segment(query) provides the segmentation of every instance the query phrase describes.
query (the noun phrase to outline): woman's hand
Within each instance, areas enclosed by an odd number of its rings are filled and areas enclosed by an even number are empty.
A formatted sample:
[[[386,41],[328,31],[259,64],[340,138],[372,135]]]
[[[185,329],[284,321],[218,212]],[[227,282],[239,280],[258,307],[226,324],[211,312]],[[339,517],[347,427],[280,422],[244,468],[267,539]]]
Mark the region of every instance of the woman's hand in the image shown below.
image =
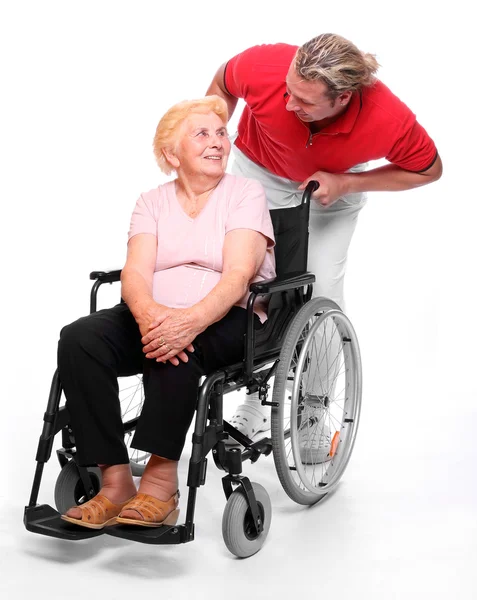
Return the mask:
[[[341,174],[333,174],[321,171],[317,171],[305,180],[298,188],[300,190],[304,190],[309,181],[314,180],[319,181],[320,187],[312,195],[313,199],[319,204],[324,207],[330,206],[336,202],[342,196],[346,195],[347,191],[345,188],[344,179]]]
[[[146,336],[153,328],[157,328],[171,313],[173,309],[153,302],[148,308],[148,309],[142,312],[141,315],[136,317],[136,321],[139,327],[140,331],[142,337]]]
[[[145,339],[152,330],[157,329],[160,324],[170,315],[174,309],[160,305],[156,305],[147,311],[147,316],[144,316],[137,321],[142,338]],[[188,355],[182,351],[177,353],[176,357],[171,357],[170,362],[176,366],[179,364],[179,359],[184,362],[188,362]],[[192,352],[194,349],[191,343],[186,349]],[[154,336],[153,340],[156,339]]]
[[[159,321],[152,322],[149,327],[149,331],[143,336],[141,341],[144,345],[143,351],[147,358],[154,359],[158,362],[165,362],[169,361],[176,366],[179,364],[179,359],[184,362],[188,362],[188,357],[184,350],[193,352],[194,348],[192,342],[203,329],[194,316],[193,309],[167,309],[170,311],[166,318]]]

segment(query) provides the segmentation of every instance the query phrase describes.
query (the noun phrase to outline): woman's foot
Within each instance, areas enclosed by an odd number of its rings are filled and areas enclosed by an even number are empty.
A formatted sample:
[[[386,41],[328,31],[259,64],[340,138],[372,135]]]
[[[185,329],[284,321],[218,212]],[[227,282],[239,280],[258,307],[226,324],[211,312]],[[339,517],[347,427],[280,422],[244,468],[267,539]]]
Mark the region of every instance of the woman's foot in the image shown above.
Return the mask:
[[[176,511],[178,502],[178,462],[153,455],[149,460],[141,479],[137,497],[140,502],[134,503],[131,508],[127,507],[121,512],[121,517],[118,522],[126,521],[150,522],[156,525],[161,524],[172,512]]]
[[[71,510],[66,514],[61,516],[62,519],[71,523],[81,526],[93,529],[102,529],[107,526],[115,524],[117,518],[124,506],[136,497],[135,495],[124,502],[116,504],[111,502],[103,494],[98,494],[90,500],[75,508],[75,511]],[[79,513],[78,518],[68,515],[72,512],[75,514]]]
[[[165,525],[176,525],[179,515],[178,503],[179,501],[179,490],[166,501],[162,501],[150,495],[139,492],[124,508],[119,514],[115,520],[116,524],[135,525],[149,527],[159,527]]]
[[[105,498],[113,505],[122,506],[130,500],[137,492],[132,476],[129,464],[122,464],[118,465],[99,465],[102,473],[102,485],[101,489],[96,497],[100,496]],[[83,510],[83,505],[70,508],[66,513],[67,517],[78,520],[82,519]]]

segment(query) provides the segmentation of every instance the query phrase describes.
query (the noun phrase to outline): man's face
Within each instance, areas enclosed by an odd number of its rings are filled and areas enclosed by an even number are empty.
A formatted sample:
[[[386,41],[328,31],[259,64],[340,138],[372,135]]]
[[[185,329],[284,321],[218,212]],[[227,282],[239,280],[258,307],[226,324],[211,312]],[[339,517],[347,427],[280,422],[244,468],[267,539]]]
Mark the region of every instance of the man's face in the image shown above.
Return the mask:
[[[305,81],[296,72],[293,63],[292,63],[286,77],[286,87],[288,95],[287,110],[295,113],[299,119],[306,123],[310,122],[319,121],[333,117],[343,111],[344,104],[341,103],[339,98],[333,101],[326,95],[327,85],[320,81]]]

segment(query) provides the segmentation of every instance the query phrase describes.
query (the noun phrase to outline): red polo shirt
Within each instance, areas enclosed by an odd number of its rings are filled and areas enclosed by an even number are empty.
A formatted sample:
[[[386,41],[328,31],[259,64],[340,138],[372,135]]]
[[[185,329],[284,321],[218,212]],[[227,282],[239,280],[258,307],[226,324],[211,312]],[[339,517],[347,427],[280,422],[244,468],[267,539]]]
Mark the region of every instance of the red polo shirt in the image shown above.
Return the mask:
[[[225,74],[225,84],[229,93],[236,97],[244,99],[246,103],[238,125],[237,147],[254,162],[282,177],[301,182],[318,170],[334,173],[344,172],[358,164],[383,158],[407,170],[417,172],[428,170],[438,156],[435,144],[407,106],[401,101],[380,81],[353,95],[347,110],[338,120],[311,137],[309,127],[292,112],[286,110],[287,97],[285,79],[292,60],[298,47],[285,44],[255,46],[233,57],[227,64]]]

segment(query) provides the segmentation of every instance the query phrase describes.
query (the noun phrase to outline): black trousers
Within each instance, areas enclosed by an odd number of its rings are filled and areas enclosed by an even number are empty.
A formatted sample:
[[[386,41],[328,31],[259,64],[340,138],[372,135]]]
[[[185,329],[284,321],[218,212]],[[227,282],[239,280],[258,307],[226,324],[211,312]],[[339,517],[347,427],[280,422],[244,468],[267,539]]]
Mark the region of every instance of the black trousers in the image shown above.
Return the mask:
[[[190,360],[177,366],[145,358],[139,328],[126,304],[122,303],[112,308],[102,310],[77,320],[62,329],[58,347],[58,364],[60,380],[64,391],[77,446],[77,459],[79,464],[85,466],[97,464],[124,464],[130,462],[125,444],[118,394],[118,376],[127,376],[142,373],[145,393],[145,400],[132,443],[133,447],[168,459],[179,460],[195,410],[200,377],[224,366],[233,364],[243,359],[247,317],[245,309],[234,306],[223,319],[211,325],[193,341],[195,352],[187,352]],[[259,319],[255,316],[255,327],[260,327]]]

